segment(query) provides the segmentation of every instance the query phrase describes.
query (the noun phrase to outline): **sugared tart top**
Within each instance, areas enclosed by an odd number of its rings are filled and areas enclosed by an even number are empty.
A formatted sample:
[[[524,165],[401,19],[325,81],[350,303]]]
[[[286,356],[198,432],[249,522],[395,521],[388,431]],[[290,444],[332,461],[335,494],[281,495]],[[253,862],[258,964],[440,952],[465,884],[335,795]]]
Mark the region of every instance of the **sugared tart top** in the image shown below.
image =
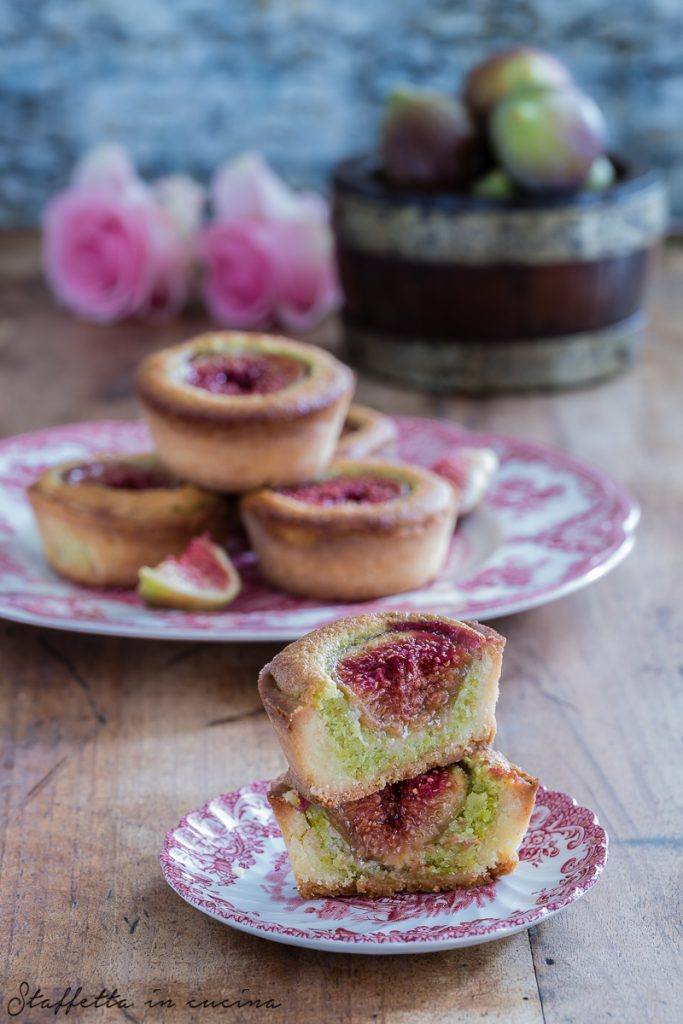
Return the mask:
[[[215,332],[199,336],[185,343],[153,354],[143,361],[136,374],[136,390],[142,401],[174,414],[213,420],[249,420],[281,415],[300,415],[327,407],[352,388],[354,379],[352,371],[322,349],[280,336],[239,332]]]
[[[440,477],[421,467],[379,460],[335,460],[320,479],[305,484],[275,489],[263,488],[243,497],[243,507],[273,519],[288,520],[339,522],[343,520],[354,526],[381,519],[389,523],[409,522],[442,512],[454,505],[455,499],[452,488]]]
[[[369,407],[353,404],[349,409],[336,450],[336,458],[347,458],[354,459],[376,457],[394,445],[398,436],[398,429],[393,419]]]

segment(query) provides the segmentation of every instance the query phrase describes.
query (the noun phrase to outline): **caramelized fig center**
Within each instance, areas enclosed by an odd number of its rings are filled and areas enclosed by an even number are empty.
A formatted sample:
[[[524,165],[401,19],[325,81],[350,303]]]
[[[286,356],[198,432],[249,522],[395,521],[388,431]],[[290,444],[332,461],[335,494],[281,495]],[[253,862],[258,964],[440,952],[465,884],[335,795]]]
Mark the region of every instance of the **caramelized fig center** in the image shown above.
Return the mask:
[[[352,477],[338,477],[301,486],[281,489],[280,493],[304,503],[326,507],[344,504],[376,504],[389,501],[407,492],[407,486],[397,480],[368,476],[354,476]]]
[[[411,854],[436,840],[464,804],[468,785],[466,773],[460,767],[435,768],[413,778],[388,785],[378,792],[348,803],[329,813],[333,823],[352,846],[363,856],[389,865],[401,863]]]
[[[126,461],[103,460],[73,467],[64,474],[63,481],[69,485],[91,483],[114,489],[142,491],[156,489],[166,489],[180,486],[162,467],[149,467]]]
[[[360,649],[341,659],[337,666],[337,677],[342,684],[359,702],[363,712],[373,725],[400,732],[414,720],[434,717],[459,689],[473,652],[480,644],[478,635],[448,624],[426,620],[422,622],[396,622],[383,634],[367,643]]]
[[[192,359],[186,381],[193,386],[203,389],[215,394],[241,396],[273,393],[281,390],[301,379],[306,373],[305,365],[295,360],[284,356],[236,355],[211,354],[199,355]]]

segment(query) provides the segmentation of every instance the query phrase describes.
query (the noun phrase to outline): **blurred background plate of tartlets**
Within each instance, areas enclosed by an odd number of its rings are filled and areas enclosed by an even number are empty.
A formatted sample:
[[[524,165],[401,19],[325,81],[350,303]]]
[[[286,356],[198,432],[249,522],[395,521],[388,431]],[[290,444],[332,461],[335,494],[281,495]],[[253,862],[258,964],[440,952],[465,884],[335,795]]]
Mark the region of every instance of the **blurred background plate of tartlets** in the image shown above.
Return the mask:
[[[266,587],[244,537],[233,537],[227,545],[243,584],[240,593],[225,611],[200,613],[146,608],[134,591],[77,586],[49,571],[26,490],[47,468],[66,462],[88,463],[105,451],[123,454],[150,451],[150,435],[142,422],[85,422],[0,440],[0,616],[51,627],[102,634],[215,641],[291,639],[343,615],[401,607],[485,619],[537,606],[592,583],[616,566],[632,549],[640,510],[629,494],[605,474],[560,452],[505,435],[472,433],[453,423],[404,416],[393,418],[397,429],[396,456],[407,462],[434,468],[459,449],[492,448],[501,462],[488,493],[477,510],[459,520],[443,570],[434,582],[417,590],[359,605],[324,603],[291,596]]]

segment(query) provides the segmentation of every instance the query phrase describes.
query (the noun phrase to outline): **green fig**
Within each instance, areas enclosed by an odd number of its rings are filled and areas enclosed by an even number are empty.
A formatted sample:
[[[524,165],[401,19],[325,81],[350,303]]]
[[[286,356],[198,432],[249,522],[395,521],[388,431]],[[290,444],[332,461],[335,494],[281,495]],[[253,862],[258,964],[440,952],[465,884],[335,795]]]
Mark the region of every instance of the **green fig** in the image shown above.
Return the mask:
[[[584,186],[586,190],[593,191],[601,191],[608,188],[613,185],[616,179],[616,171],[614,165],[608,157],[604,156],[600,156],[592,163]]]
[[[592,99],[575,87],[556,90],[530,89],[512,94],[494,110],[490,124],[490,140],[497,160],[516,184],[529,191],[568,192],[584,187],[592,164],[605,151],[606,125],[601,111]]]
[[[509,48],[496,52],[476,65],[466,78],[464,88],[465,102],[477,119],[485,119],[496,105],[512,93],[526,87],[560,88],[571,84],[572,79],[569,71],[556,57],[542,50],[527,46]]]
[[[390,181],[404,186],[450,186],[456,188],[467,185],[477,173],[481,157],[481,145],[479,136],[464,105],[455,97],[405,86],[394,90],[389,98],[381,136],[381,155],[383,172]]]
[[[183,555],[166,557],[157,567],[143,566],[139,571],[138,592],[145,602],[153,606],[189,610],[218,610],[228,605],[239,593],[241,586],[239,574],[223,549],[212,542],[207,534],[192,539]]]
[[[512,198],[516,195],[516,189],[514,184],[507,174],[498,167],[490,171],[476,182],[472,189],[472,193],[477,196],[497,200],[504,200]]]

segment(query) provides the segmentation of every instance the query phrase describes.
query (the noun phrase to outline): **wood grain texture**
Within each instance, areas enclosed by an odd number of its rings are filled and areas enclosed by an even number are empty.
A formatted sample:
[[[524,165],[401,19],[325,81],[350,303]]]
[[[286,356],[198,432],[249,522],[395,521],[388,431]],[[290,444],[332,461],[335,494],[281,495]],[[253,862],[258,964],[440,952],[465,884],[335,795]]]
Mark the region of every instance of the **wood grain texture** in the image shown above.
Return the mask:
[[[676,940],[680,914],[682,836],[679,697],[683,675],[683,604],[680,600],[683,406],[683,255],[670,251],[659,268],[652,304],[652,340],[638,369],[599,388],[556,396],[488,400],[432,399],[368,380],[360,381],[358,399],[388,411],[450,417],[474,428],[504,431],[564,448],[614,474],[635,492],[644,507],[635,553],[606,580],[558,603],[495,623],[508,638],[499,709],[499,747],[551,787],[565,789],[594,808],[611,835],[611,858],[603,878],[587,898],[527,934],[458,952],[400,958],[323,954],[277,945],[229,929],[191,909],[165,885],[156,861],[163,835],[186,811],[222,791],[279,772],[283,759],[258,700],[255,677],[276,646],[159,643],[67,634],[1,623],[0,718],[2,753],[0,784],[0,1020],[24,979],[54,999],[70,984],[89,994],[116,987],[134,1007],[74,1012],[68,1019],[92,1021],[272,1021],[415,1024],[483,1021],[510,1024],[578,1024],[607,1021],[665,1023],[679,1019],[682,967]],[[38,279],[32,238],[5,235],[1,251],[0,356],[0,429],[6,434],[79,419],[133,416],[130,376],[141,355],[205,327],[199,317],[163,329],[132,325],[96,329],[55,310]],[[186,998],[237,999],[245,988],[251,997],[280,1003],[275,1009],[187,1010]],[[15,1018],[37,1024],[55,1016],[35,1009]],[[173,998],[176,1008],[145,1007],[148,998]]]

